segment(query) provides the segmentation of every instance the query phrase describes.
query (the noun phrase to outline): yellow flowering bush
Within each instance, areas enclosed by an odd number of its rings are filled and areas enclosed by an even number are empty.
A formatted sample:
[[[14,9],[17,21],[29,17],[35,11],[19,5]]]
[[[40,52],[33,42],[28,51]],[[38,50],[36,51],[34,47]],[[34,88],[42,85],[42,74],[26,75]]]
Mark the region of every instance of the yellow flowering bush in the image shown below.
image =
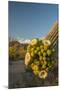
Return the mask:
[[[34,74],[35,75],[42,79],[45,79],[48,75],[49,71],[53,68],[54,64],[54,62],[53,58],[52,58],[55,52],[55,49],[53,48],[51,48],[51,42],[48,40],[42,39],[44,40],[36,39],[32,39],[30,43],[27,48],[27,52],[25,58],[25,65],[31,69]]]

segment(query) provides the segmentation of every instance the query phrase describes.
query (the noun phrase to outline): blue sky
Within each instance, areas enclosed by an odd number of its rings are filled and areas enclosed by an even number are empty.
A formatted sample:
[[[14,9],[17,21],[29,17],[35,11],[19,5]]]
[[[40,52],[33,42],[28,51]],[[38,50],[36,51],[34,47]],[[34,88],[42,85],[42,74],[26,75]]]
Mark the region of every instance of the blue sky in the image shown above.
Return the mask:
[[[38,38],[43,37],[49,32],[51,28],[55,21],[56,22],[58,19],[58,5],[56,4],[44,4],[38,3],[40,4],[33,3],[29,3],[15,2],[10,1],[9,4],[9,36],[15,38],[17,38],[22,39],[20,38],[27,39]]]

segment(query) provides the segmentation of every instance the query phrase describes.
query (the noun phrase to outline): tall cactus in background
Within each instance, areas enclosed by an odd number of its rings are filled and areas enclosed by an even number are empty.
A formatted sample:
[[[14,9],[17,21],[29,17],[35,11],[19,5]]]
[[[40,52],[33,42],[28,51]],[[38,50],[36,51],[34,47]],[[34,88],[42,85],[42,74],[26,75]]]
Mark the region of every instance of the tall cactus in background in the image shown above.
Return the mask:
[[[46,36],[45,39],[47,39],[51,41],[51,46],[53,49],[54,47],[56,52],[54,57],[55,58],[58,64],[58,59],[57,61],[58,57],[58,22],[56,21],[50,31]]]
[[[58,40],[58,23],[56,21],[55,23],[50,31],[45,38],[46,39],[50,40],[51,42],[52,47],[53,47],[57,44]]]

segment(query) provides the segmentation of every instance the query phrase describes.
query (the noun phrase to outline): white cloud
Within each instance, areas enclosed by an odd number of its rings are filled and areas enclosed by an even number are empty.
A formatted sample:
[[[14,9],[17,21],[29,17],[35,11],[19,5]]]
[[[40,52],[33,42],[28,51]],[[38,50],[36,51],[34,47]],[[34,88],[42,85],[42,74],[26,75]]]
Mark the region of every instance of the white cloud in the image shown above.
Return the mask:
[[[25,39],[20,39],[19,42],[22,43],[27,44],[25,43],[29,44],[30,42],[30,40],[29,39],[23,40]]]

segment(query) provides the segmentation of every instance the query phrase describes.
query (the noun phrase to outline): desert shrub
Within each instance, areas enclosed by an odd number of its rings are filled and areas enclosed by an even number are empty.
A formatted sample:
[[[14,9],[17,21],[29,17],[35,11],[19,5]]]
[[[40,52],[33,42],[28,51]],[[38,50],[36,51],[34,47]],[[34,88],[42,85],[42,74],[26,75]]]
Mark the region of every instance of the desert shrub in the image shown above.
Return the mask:
[[[14,61],[23,59],[21,60],[24,60],[25,55],[26,51],[22,45],[18,42],[17,41],[13,41],[9,43],[9,60],[13,60]]]

